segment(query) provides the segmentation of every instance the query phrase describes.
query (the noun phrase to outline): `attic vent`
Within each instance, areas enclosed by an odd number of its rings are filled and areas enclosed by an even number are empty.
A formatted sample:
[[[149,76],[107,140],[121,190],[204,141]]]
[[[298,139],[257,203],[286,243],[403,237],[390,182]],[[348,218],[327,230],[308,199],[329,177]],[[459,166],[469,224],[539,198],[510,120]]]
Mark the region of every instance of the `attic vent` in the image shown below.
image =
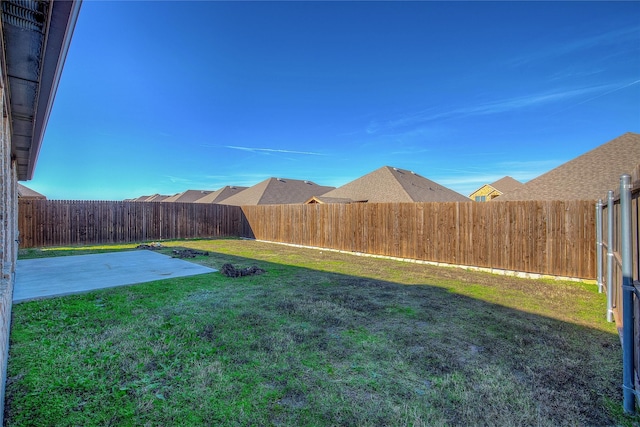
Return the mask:
[[[312,183],[309,181],[305,180],[304,183],[307,184],[311,185]]]
[[[231,186],[228,188],[232,189],[236,189],[236,186]]]
[[[398,171],[398,168],[394,167],[393,168],[394,171]]]
[[[280,178],[276,178],[277,180],[281,182],[285,182],[284,179]]]
[[[46,2],[33,0],[19,1],[2,1],[2,11],[3,21],[24,30],[31,30],[43,32],[47,10],[47,6]]]
[[[412,175],[416,175],[417,177],[417,175],[414,171],[410,171],[410,172]]]

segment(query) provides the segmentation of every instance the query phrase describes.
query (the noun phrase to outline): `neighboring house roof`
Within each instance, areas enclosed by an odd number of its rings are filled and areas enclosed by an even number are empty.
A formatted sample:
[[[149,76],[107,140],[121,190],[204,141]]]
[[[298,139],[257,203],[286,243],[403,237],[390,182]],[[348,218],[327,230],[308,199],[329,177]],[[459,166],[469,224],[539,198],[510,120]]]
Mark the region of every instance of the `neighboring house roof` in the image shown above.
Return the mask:
[[[421,176],[411,171],[385,166],[324,194],[323,197],[340,198],[355,200],[366,200],[371,203],[382,202],[449,202],[453,201],[468,202],[468,198],[435,182]]]
[[[182,203],[189,202],[194,202],[199,199],[213,192],[212,191],[202,190],[187,190],[185,191],[166,198],[161,201],[166,202],[178,202]]]
[[[164,201],[171,196],[166,195],[154,194],[156,195],[149,196],[146,201],[149,202],[157,202]]]
[[[278,178],[270,178],[231,196],[224,200],[223,204],[240,206],[247,205],[297,204],[302,204],[311,197],[321,195],[335,188],[336,187],[320,186],[310,181]]]
[[[155,201],[154,202],[162,201],[169,197],[169,196],[165,195],[155,194],[154,195],[146,196],[141,196],[137,198],[131,199],[126,199],[123,201],[147,202]]]
[[[17,186],[18,198],[23,199],[37,199],[46,200],[46,196],[43,195],[19,183],[18,184]]]
[[[330,197],[320,196],[313,196],[304,203],[307,204],[317,204],[340,203],[345,204],[354,203],[358,203],[367,202],[367,200],[354,200],[347,198]]]
[[[524,184],[520,182],[509,176],[506,176],[490,184],[493,188],[497,190],[501,193],[504,194],[511,191],[515,190],[523,186]]]
[[[502,195],[503,194],[514,190],[524,185],[520,182],[516,180],[509,176],[506,176],[490,184],[485,184],[479,188],[469,195],[470,200],[474,200],[476,196],[484,196],[486,200],[490,200]]]
[[[4,113],[9,116],[11,136],[11,153],[17,164],[17,176],[19,180],[28,180],[32,179],[36,163],[74,29],[80,10],[81,1],[35,1],[3,0],[1,9],[3,58],[2,59],[2,74],[6,81],[8,103],[5,107]]]
[[[197,200],[196,199],[196,203],[215,203],[217,204],[230,197],[248,188],[249,187],[235,186],[226,186],[222,188],[213,192]]]
[[[628,132],[618,137],[524,184],[521,188],[499,197],[498,201],[517,200],[590,200],[605,199],[608,191],[617,189],[620,185],[620,176],[625,173],[630,174],[640,161],[640,134]]]

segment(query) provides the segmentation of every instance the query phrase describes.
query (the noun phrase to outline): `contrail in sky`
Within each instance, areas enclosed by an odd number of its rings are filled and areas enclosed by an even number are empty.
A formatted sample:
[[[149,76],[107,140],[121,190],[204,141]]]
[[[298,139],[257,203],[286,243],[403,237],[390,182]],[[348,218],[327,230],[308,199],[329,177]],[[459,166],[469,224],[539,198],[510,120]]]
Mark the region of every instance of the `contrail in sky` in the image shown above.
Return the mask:
[[[225,146],[225,148],[235,149],[245,151],[255,152],[258,151],[264,152],[283,153],[293,154],[312,155],[321,156],[324,154],[319,153],[288,150],[279,149],[259,148],[244,147],[236,146]]]
[[[555,114],[565,111],[572,108],[602,97],[618,91],[634,85],[640,83],[640,79],[624,85],[605,92],[572,105],[556,112]]]

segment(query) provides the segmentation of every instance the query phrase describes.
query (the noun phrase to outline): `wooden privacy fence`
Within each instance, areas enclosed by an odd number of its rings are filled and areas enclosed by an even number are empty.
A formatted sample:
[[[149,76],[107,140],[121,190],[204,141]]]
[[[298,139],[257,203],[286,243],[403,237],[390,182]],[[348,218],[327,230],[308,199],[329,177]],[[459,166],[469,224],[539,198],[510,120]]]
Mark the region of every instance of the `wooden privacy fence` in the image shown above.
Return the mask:
[[[159,203],[103,201],[19,200],[19,218],[18,223],[20,244],[20,248],[68,245],[137,242],[166,239],[196,238],[238,236],[251,233],[243,229],[247,227],[241,208],[234,206],[211,204],[181,203]]]
[[[144,241],[166,239],[234,236],[331,249],[470,266],[590,279],[595,279],[595,214],[592,201],[517,202],[461,203],[379,203],[245,206],[241,207],[193,203],[170,203],[21,200],[19,204],[20,247],[31,247]]]
[[[539,201],[497,202],[487,203],[378,203],[244,206],[243,210],[255,238],[263,240],[396,257],[463,265],[589,279],[595,279],[595,214],[592,201]]]

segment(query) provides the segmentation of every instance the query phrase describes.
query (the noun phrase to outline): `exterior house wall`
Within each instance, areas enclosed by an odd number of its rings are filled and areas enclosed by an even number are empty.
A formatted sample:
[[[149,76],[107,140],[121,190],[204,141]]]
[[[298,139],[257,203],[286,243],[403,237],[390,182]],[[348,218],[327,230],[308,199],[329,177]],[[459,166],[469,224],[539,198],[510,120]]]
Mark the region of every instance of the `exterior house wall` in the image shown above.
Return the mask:
[[[480,200],[476,200],[476,197],[485,197],[485,201],[487,201],[502,194],[497,190],[491,186],[486,184],[477,190],[469,196],[470,199],[476,201],[482,201]]]
[[[17,254],[18,227],[17,222],[18,215],[17,190],[17,164],[11,157],[11,139],[9,133],[8,117],[3,117],[0,122],[0,257],[0,367],[1,371],[0,386],[0,420],[4,411],[4,398],[6,379],[12,302]],[[0,111],[4,111],[5,97],[4,82],[0,82],[2,89],[0,100]]]

